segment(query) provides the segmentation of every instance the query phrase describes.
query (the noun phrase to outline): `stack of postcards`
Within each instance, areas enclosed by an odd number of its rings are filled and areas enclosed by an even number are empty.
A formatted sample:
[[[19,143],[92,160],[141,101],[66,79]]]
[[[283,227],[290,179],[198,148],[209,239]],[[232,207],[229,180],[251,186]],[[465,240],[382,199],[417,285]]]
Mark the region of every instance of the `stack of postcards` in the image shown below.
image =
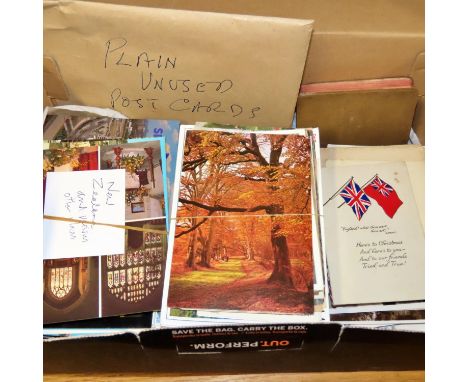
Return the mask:
[[[325,296],[317,206],[317,186],[315,178],[318,149],[318,131],[302,129],[267,131],[218,128],[220,127],[181,126],[175,186],[171,218],[168,261],[161,319],[163,325],[172,326],[220,323],[270,322],[311,322],[323,320]]]
[[[217,125],[205,123],[180,127],[177,121],[131,120],[107,117],[79,116],[58,113],[46,117],[44,125],[44,310],[45,335],[89,334],[151,328],[230,324],[342,322],[351,325],[418,329],[416,324],[424,324],[424,147],[413,145],[378,147],[337,147],[320,149],[319,129],[265,129]]]

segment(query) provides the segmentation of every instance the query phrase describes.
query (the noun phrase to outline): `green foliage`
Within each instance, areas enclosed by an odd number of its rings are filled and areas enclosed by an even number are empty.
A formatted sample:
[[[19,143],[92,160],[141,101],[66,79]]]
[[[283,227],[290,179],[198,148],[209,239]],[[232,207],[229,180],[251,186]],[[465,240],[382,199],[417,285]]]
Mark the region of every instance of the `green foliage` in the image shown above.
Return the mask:
[[[171,316],[180,317],[190,317],[192,318],[197,317],[197,311],[195,310],[185,310],[177,308],[171,308]]]
[[[126,203],[129,205],[133,202],[138,199],[141,202],[143,199],[143,197],[148,196],[149,190],[143,187],[137,188],[139,189],[126,190],[125,199],[126,199]]]
[[[67,164],[71,164],[73,168],[79,167],[79,151],[75,148],[59,148],[57,149],[46,150],[44,153],[44,156],[50,163],[53,167],[61,166]]]
[[[144,156],[138,154],[136,155],[126,155],[122,156],[121,160],[121,164],[128,172],[133,173],[140,169],[143,164],[145,159]]]
[[[193,271],[180,275],[173,275],[171,278],[171,284],[178,288],[197,288],[201,286],[219,286],[230,283],[245,276],[245,272],[242,267],[241,260],[237,259],[233,259],[226,262],[216,264],[216,269],[198,270]]]

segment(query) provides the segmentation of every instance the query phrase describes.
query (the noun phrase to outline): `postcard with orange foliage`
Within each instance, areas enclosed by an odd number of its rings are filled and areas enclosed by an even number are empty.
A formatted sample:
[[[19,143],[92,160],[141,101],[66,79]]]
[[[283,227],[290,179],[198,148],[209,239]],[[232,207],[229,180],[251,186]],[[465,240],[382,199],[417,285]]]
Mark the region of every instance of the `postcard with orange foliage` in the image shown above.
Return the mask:
[[[164,297],[165,313],[171,315],[170,311],[182,311],[181,316],[197,317],[189,312],[204,310],[239,312],[264,314],[313,315],[316,278],[314,263],[321,260],[313,251],[314,234],[313,202],[312,135],[310,130],[247,131],[243,130],[191,127],[182,126],[179,147],[175,193],[169,243],[169,254],[167,267]]]

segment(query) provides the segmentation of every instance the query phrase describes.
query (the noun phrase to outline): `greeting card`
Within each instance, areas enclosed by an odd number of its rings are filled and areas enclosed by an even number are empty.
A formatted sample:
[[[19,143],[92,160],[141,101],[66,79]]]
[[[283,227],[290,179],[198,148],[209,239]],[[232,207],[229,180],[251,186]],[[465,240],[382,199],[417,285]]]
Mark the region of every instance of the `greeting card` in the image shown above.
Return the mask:
[[[324,204],[324,215],[326,250],[333,305],[341,305],[424,300],[424,234],[407,168],[404,161],[356,166],[342,166],[323,168],[322,173]]]

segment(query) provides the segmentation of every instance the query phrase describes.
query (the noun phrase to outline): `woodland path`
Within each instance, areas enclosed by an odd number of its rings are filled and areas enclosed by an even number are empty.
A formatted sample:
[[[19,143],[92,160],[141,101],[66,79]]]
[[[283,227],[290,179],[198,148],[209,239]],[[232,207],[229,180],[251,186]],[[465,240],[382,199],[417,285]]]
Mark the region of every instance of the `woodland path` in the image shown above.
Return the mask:
[[[261,312],[310,313],[313,309],[308,301],[308,293],[285,288],[279,285],[266,283],[271,272],[255,261],[249,261],[242,257],[230,257],[228,262],[214,262],[212,268],[203,268],[172,277],[171,281],[169,302],[171,306],[176,306],[182,308],[244,310]]]

